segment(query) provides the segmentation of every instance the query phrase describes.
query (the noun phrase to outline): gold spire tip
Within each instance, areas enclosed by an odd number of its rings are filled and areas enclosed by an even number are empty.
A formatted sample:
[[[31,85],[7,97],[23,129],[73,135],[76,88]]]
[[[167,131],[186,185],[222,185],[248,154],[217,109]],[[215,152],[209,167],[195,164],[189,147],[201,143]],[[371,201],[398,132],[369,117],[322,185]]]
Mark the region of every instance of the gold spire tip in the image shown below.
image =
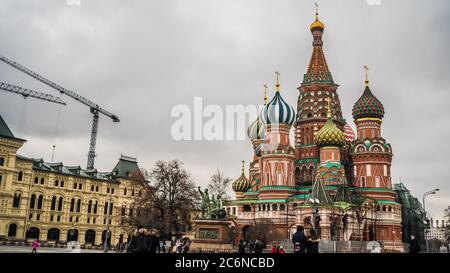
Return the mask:
[[[244,159],[243,161],[242,159],[242,173],[244,173],[245,163]]]
[[[264,105],[267,105],[267,88],[268,88],[267,84],[265,84],[263,85],[264,89]]]
[[[276,91],[279,92],[280,86],[279,81],[279,77],[280,73],[277,71],[275,72],[276,76]]]
[[[365,73],[365,86],[369,86],[368,71],[369,69],[367,65],[364,65]]]
[[[319,13],[318,12],[318,8],[319,6],[317,2],[315,2],[316,9],[316,13],[315,14],[317,19]]]

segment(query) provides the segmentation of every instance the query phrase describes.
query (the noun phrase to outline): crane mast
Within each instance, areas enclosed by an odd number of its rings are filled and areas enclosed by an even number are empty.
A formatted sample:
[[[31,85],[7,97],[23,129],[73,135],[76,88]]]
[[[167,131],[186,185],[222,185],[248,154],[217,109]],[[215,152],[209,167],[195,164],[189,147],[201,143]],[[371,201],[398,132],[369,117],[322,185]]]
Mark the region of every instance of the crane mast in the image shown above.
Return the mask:
[[[90,111],[93,115],[93,122],[92,126],[91,133],[90,145],[88,155],[87,169],[90,170],[94,169],[94,164],[96,155],[95,151],[97,135],[98,130],[99,114],[102,114],[110,118],[115,122],[120,122],[119,117],[116,115],[98,106],[97,104],[73,91],[67,89],[55,83],[22,65],[1,55],[0,56],[0,61],[5,63],[27,75],[45,84],[58,91],[62,94],[66,95],[79,102],[89,107]]]

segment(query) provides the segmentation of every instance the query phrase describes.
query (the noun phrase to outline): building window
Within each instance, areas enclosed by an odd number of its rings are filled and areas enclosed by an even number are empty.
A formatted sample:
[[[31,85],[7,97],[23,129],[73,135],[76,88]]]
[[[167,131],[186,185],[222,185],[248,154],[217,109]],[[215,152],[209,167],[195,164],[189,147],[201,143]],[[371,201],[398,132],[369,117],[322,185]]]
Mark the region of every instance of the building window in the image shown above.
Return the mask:
[[[60,216],[57,216],[57,222],[60,222],[61,219]]]
[[[30,214],[29,216],[29,220],[31,220],[33,218],[33,214]]]
[[[90,221],[90,218],[87,218],[87,222],[89,225]]]
[[[41,178],[40,183],[41,184],[43,185],[44,183],[44,178]]]
[[[50,221],[53,222],[54,218],[54,216],[52,214],[50,217]]]
[[[105,202],[104,209],[104,214],[105,216],[108,212],[108,202]]]
[[[56,197],[55,195],[52,199],[51,203],[51,207],[50,210],[54,211],[56,207]]]
[[[34,194],[32,194],[30,200],[30,205],[29,207],[30,209],[34,209],[35,205],[35,203],[36,195]]]
[[[91,191],[94,191],[94,185],[91,186]]]
[[[79,220],[79,217],[76,217],[76,221],[78,224]]]
[[[80,182],[79,186],[79,190],[82,190],[82,184]]]
[[[93,218],[93,224],[97,223],[96,222],[96,218]]]
[[[64,181],[59,181],[61,182],[60,185],[62,187],[64,187]]]
[[[110,188],[107,188],[107,193],[111,192],[110,191]]]
[[[91,213],[92,205],[92,201],[91,199],[88,203],[88,208],[87,213],[90,214]]]
[[[0,166],[4,166],[4,161],[5,161],[3,157],[0,157]]]
[[[72,222],[73,221],[73,217],[72,216],[69,218],[69,222]]]
[[[129,216],[132,217],[133,215],[133,208],[130,208],[129,211]]]
[[[19,172],[18,175],[18,181],[22,181],[23,179],[23,172]]]
[[[59,185],[59,180],[55,180],[55,187],[58,187]]]
[[[123,206],[121,209],[121,216],[125,216],[126,212],[126,208]]]
[[[111,194],[114,194],[114,188],[111,188]]]
[[[43,195],[40,195],[38,198],[38,204],[37,209],[42,209],[43,203]]]
[[[40,219],[40,214],[37,214],[36,220],[39,221]]]
[[[132,194],[130,195],[134,196],[135,194],[135,192],[133,188],[132,190]]]
[[[61,196],[58,201],[58,211],[62,211],[63,203],[63,199]]]
[[[73,189],[77,189],[77,183],[74,183],[73,188]]]
[[[96,186],[96,192],[100,191],[99,190],[99,186]]]
[[[78,199],[77,202],[76,212],[79,213],[81,210],[81,199]]]
[[[103,219],[103,224],[106,225],[106,219]]]
[[[94,214],[98,214],[97,213],[98,202],[96,201],[94,205],[94,210],[93,208]]]
[[[112,215],[113,211],[113,203],[112,201],[109,205],[109,215]]]
[[[73,198],[71,199],[70,208],[70,212],[74,212],[75,204],[75,199]]]
[[[20,193],[16,193],[14,196],[13,203],[13,208],[19,208],[20,206],[21,195]]]
[[[35,177],[34,182],[36,184],[38,184],[39,178],[37,177]]]
[[[127,188],[125,188],[124,190],[124,194],[126,197],[127,193]]]

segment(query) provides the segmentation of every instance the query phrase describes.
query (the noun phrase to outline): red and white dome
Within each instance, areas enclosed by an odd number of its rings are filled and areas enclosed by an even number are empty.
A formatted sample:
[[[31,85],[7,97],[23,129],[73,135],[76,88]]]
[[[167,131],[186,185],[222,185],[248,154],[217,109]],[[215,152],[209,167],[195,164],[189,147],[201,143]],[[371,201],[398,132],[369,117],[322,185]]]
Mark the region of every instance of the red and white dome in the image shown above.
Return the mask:
[[[343,126],[344,131],[344,135],[346,143],[350,143],[354,141],[356,138],[356,136],[352,128],[347,124],[345,124],[344,128]]]

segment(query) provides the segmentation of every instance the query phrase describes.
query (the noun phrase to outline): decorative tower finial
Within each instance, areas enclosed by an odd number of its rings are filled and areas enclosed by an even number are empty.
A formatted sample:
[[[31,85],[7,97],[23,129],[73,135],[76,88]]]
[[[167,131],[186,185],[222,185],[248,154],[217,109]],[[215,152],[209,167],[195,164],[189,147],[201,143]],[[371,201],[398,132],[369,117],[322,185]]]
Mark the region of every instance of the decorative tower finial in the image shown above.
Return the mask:
[[[275,72],[276,76],[276,92],[279,92],[279,88],[280,86],[279,81],[279,77],[280,73],[277,71]]]
[[[367,65],[364,65],[366,79],[365,80],[365,86],[369,86],[368,71],[369,69]]]
[[[325,100],[327,100],[327,118],[331,118],[332,116],[331,103],[331,99],[329,97]]]
[[[268,88],[267,84],[264,84],[263,86],[265,90],[264,91],[264,105],[267,105],[267,88]]]
[[[243,161],[242,159],[242,173],[244,173],[245,163],[244,159]]]
[[[319,14],[318,12],[318,8],[319,6],[317,2],[315,2],[316,10],[316,14],[315,12],[316,18],[318,18],[318,14]]]

